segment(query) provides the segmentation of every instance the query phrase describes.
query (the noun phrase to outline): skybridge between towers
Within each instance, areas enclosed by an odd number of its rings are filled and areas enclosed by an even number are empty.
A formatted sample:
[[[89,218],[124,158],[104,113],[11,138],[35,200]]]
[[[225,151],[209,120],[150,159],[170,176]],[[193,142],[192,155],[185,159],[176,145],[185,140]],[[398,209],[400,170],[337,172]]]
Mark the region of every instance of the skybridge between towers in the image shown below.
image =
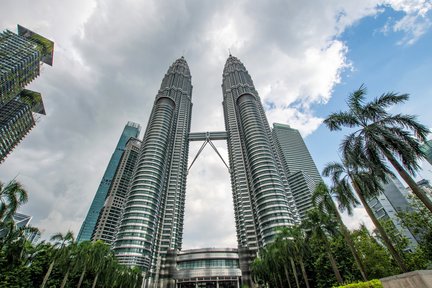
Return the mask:
[[[189,140],[190,142],[195,141],[203,141],[203,145],[201,146],[193,160],[190,165],[188,169],[188,173],[194,163],[203,150],[207,144],[209,144],[217,154],[224,164],[226,168],[227,168],[229,173],[231,173],[231,171],[229,167],[223,158],[220,154],[216,147],[213,143],[212,140],[227,140],[228,138],[228,133],[225,131],[218,131],[214,132],[199,132],[189,133]]]

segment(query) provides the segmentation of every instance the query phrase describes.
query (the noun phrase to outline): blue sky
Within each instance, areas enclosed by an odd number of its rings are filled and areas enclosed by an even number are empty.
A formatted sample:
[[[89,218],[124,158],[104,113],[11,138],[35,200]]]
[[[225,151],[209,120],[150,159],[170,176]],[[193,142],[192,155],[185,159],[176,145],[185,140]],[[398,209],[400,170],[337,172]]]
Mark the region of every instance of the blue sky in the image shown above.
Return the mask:
[[[337,159],[337,148],[343,133],[329,132],[320,122],[331,112],[345,108],[345,97],[364,83],[371,97],[391,90],[411,94],[411,101],[393,111],[419,115],[419,121],[432,128],[430,108],[432,89],[430,78],[432,66],[430,49],[432,45],[431,20],[432,4],[430,0],[336,0],[332,1],[274,0],[239,1],[165,0],[126,1],[106,0],[3,0],[0,12],[0,28],[15,31],[18,23],[55,41],[54,67],[42,66],[42,74],[28,87],[42,93],[47,114],[0,166],[0,182],[17,177],[30,192],[30,200],[21,211],[33,216],[33,225],[42,229],[44,239],[57,232],[66,232],[69,228],[77,234],[123,127],[129,121],[140,123],[144,131],[160,83],[170,64],[182,55],[186,58],[192,74],[193,94],[192,131],[219,131],[224,129],[221,91],[222,71],[229,50],[245,64],[264,103],[272,103],[267,115],[269,122],[287,123],[302,132],[320,171],[326,162]],[[232,199],[228,173],[217,155],[208,146],[192,168],[187,183],[184,248],[211,246],[232,247],[236,245]],[[346,219],[351,228],[367,219],[359,208],[356,217]],[[189,154],[192,159],[202,143],[192,143]],[[218,141],[215,146],[226,156],[226,142]]]
[[[324,118],[333,112],[346,110],[346,97],[363,84],[368,88],[368,100],[390,91],[410,94],[410,100],[403,105],[395,106],[394,112],[418,115],[418,120],[425,125],[432,128],[432,115],[430,111],[432,102],[432,87],[431,83],[432,61],[432,54],[430,50],[432,46],[432,30],[427,31],[422,37],[412,44],[398,44],[405,35],[400,32],[382,32],[383,28],[390,19],[400,18],[402,13],[386,8],[384,13],[364,18],[346,30],[339,38],[348,46],[348,52],[346,56],[352,66],[343,71],[340,84],[335,85],[330,101],[325,104],[315,104],[313,108],[318,116]],[[307,136],[305,140],[321,172],[326,162],[338,160],[336,152],[341,139],[347,132],[331,132],[323,124],[314,132]]]

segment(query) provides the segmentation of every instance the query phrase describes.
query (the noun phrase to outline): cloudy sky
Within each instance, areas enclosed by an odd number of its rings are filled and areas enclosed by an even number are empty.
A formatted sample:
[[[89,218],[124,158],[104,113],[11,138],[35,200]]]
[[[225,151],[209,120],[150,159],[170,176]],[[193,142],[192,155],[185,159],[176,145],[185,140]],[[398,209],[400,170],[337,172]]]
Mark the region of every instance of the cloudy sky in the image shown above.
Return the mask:
[[[432,128],[431,103],[432,85],[430,81],[432,62],[432,2],[427,0],[307,1],[214,1],[62,0],[2,0],[0,15],[0,29],[16,30],[17,23],[55,41],[54,67],[44,66],[40,76],[29,87],[42,93],[47,113],[27,137],[0,166],[0,180],[5,182],[15,177],[28,189],[30,200],[21,210],[33,216],[33,224],[43,230],[45,239],[56,232],[71,230],[77,234],[126,121],[134,121],[146,127],[152,104],[164,74],[174,60],[184,55],[191,70],[193,87],[193,108],[192,131],[212,131],[224,129],[221,92],[222,70],[230,48],[231,53],[241,59],[249,71],[264,103],[270,123],[275,122],[287,123],[301,131],[320,171],[326,162],[338,159],[337,150],[342,134],[330,132],[320,124],[329,113],[345,108],[345,97],[364,82],[371,97],[387,91],[411,93],[411,101],[393,111],[417,114],[421,122]],[[211,246],[236,246],[232,201],[228,171],[208,146],[192,168],[188,180],[184,242],[184,248]],[[354,218],[347,219],[351,227],[367,220],[360,207]],[[194,157],[201,144],[192,142],[189,156]],[[426,164],[420,176],[430,177],[432,168]],[[226,142],[215,142],[226,158]]]

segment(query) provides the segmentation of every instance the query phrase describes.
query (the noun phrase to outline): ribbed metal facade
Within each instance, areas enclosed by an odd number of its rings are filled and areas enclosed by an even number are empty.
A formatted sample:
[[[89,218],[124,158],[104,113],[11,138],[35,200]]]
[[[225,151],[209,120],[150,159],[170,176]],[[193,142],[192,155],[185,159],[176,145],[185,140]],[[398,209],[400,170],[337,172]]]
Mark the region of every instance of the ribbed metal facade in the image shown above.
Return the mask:
[[[118,226],[120,222],[123,208],[128,192],[130,181],[133,175],[141,145],[141,141],[135,138],[130,138],[127,143],[111,185],[103,207],[101,211],[95,228],[92,235],[92,240],[102,240],[111,245],[113,241],[114,241]]]
[[[281,152],[281,156],[286,167],[288,173],[293,174],[302,171],[318,183],[322,181],[322,179],[318,170],[300,133],[297,129],[294,129],[285,124],[273,123],[273,136],[276,143]]]
[[[160,269],[168,251],[181,249],[182,241],[186,181],[191,113],[192,106],[191,97],[192,92],[191,77],[187,63],[183,57],[174,62],[170,67],[162,82],[160,89],[156,97],[152,111],[144,137],[134,176],[124,210],[123,216],[113,248],[116,255],[121,263],[133,266],[139,266],[157,278],[162,273]]]
[[[231,174],[237,236],[239,248],[247,248],[251,250],[257,250],[273,240],[277,232],[278,227],[293,225],[297,220],[297,211],[289,189],[288,182],[271,136],[271,131],[257,92],[254,87],[252,80],[245,67],[237,58],[230,56],[226,62],[223,74],[223,103],[226,129],[228,134],[228,146]]]
[[[305,143],[299,131],[290,127],[289,125],[274,123],[273,126],[272,135],[285,170],[295,203],[302,221],[307,218],[307,212],[314,206],[311,200],[312,194],[317,184],[322,181],[322,179]]]

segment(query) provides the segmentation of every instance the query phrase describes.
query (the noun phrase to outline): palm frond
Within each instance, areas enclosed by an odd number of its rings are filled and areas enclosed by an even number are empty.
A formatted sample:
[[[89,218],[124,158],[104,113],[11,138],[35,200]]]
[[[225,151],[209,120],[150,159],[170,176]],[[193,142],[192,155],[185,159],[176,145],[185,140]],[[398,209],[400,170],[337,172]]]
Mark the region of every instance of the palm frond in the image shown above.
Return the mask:
[[[351,93],[348,97],[347,104],[350,109],[354,115],[361,115],[361,111],[363,110],[363,105],[365,97],[367,90],[364,84],[362,84],[358,89]]]
[[[340,130],[344,127],[350,127],[350,128],[358,126],[360,124],[358,120],[353,114],[346,112],[340,112],[336,113],[333,113],[328,116],[323,122],[331,131]]]

